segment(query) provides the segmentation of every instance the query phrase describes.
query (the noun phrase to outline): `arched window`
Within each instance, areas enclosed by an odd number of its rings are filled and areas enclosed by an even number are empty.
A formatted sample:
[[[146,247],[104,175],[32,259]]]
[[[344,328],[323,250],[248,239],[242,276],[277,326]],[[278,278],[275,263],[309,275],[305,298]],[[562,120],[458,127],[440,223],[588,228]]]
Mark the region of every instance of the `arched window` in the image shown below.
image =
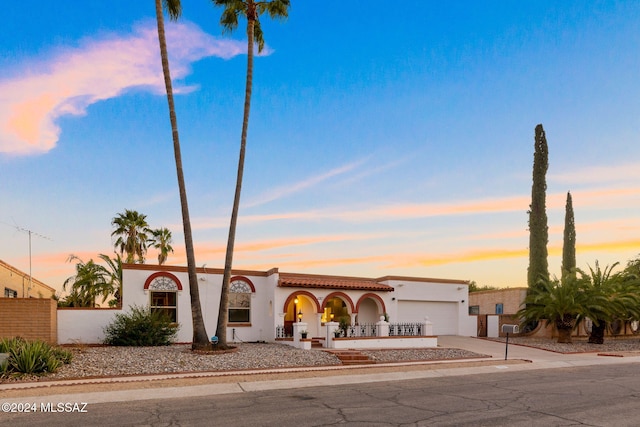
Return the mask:
[[[147,288],[150,292],[150,306],[152,311],[165,313],[173,322],[177,322],[177,291],[179,290],[179,286],[173,278],[166,275],[159,275],[155,277],[148,283]]]
[[[251,319],[251,303],[252,287],[246,278],[233,278],[230,283],[229,302],[228,319],[230,324],[237,323],[250,323]]]

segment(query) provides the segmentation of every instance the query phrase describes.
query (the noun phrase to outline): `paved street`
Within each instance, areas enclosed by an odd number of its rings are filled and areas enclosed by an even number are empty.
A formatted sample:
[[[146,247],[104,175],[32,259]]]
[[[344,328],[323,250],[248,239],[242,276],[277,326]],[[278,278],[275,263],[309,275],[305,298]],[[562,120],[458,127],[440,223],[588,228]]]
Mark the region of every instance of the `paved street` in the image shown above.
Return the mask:
[[[405,425],[428,426],[559,426],[578,425],[601,426],[635,426],[640,408],[640,377],[636,363],[486,374],[424,378],[411,380],[259,391],[205,396],[95,404],[88,405],[86,413],[52,413],[2,414],[0,425],[60,426],[83,425],[125,426],[132,425],[167,426],[325,426],[338,424],[372,426],[401,426]]]

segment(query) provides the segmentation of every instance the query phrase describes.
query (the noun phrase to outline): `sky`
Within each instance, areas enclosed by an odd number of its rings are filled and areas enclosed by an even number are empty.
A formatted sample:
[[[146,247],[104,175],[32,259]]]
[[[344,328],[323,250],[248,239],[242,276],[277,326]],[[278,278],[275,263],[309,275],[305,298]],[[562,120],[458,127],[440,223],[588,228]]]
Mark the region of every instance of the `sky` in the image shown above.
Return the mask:
[[[254,62],[253,91],[234,268],[369,277],[392,275],[465,280],[496,287],[526,286],[529,235],[527,222],[531,193],[535,125],[544,125],[549,148],[547,201],[550,274],[560,274],[566,193],[572,194],[576,226],[578,268],[626,262],[640,255],[640,1],[410,1],[399,8],[382,1],[293,0],[287,21],[262,20],[266,48]],[[86,261],[113,252],[111,219],[128,208],[146,215],[151,228],[169,227],[175,241],[167,265],[186,265],[180,206],[166,96],[159,57],[154,2],[116,0],[104,2],[24,0],[5,5],[0,42],[0,259],[57,289],[74,271],[70,253]],[[235,33],[221,33],[220,11],[209,1],[182,0],[183,14],[177,23],[167,22],[167,37],[197,266],[223,267],[236,176],[246,76],[246,22]],[[157,260],[157,251],[150,249],[147,263]]]

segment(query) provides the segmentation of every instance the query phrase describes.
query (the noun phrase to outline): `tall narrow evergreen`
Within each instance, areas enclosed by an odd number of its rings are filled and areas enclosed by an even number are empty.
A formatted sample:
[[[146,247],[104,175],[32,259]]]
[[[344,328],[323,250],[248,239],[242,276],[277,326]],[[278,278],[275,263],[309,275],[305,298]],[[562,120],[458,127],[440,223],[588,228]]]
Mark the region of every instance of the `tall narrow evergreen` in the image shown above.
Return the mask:
[[[563,251],[561,271],[563,283],[568,277],[575,277],[576,259],[576,236],[574,214],[572,203],[572,197],[569,191],[567,195],[565,211],[565,221],[563,243]]]
[[[546,209],[546,173],[548,169],[548,148],[545,133],[542,125],[538,124],[535,129],[535,145],[533,169],[532,199],[529,212],[529,230],[530,234],[529,251],[528,284],[530,289],[536,286],[539,281],[549,279],[547,246],[548,242],[548,227]]]

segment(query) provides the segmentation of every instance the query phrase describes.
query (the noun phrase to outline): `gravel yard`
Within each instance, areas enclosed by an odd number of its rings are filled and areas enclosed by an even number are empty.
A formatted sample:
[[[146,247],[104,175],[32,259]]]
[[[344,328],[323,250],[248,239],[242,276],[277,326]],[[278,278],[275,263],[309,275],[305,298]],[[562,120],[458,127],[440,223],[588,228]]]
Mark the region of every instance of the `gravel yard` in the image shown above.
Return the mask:
[[[100,347],[80,346],[67,348],[74,353],[73,362],[60,368],[56,373],[43,377],[0,378],[0,382],[31,381],[44,381],[81,378],[116,377],[138,375],[195,372],[216,372],[295,367],[330,366],[342,364],[336,356],[328,352],[320,350],[300,350],[287,345],[274,343],[242,343],[234,351],[217,354],[199,354],[191,352],[189,345],[176,345],[165,347]],[[555,340],[518,337],[510,337],[509,343],[515,345],[523,345],[561,353],[595,352],[602,353],[631,352],[640,352],[640,338],[606,338],[604,345],[588,344],[585,339],[576,339],[573,344],[557,344]],[[434,360],[458,360],[483,357],[483,355],[460,349],[441,347],[420,349],[361,350],[371,359],[379,363]],[[503,343],[505,339],[493,339]]]

